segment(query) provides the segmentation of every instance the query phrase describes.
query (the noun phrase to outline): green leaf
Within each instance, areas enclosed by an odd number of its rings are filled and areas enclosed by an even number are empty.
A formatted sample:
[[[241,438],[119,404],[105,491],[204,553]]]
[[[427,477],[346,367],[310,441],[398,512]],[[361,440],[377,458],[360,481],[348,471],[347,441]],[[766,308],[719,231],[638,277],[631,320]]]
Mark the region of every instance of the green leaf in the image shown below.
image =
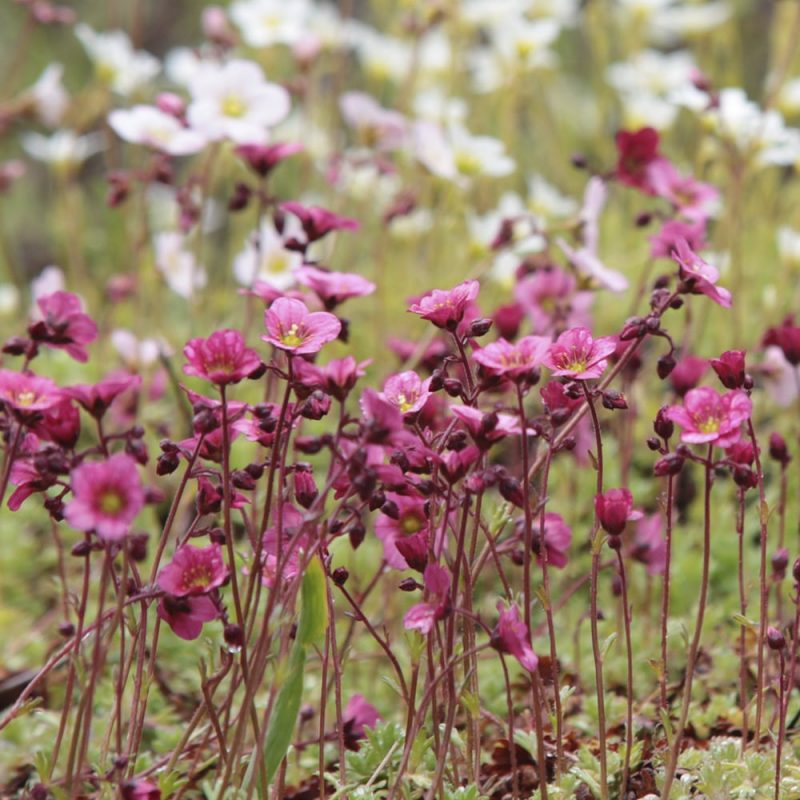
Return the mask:
[[[607,637],[602,644],[600,648],[600,660],[603,661],[606,657],[609,650],[617,638],[617,634],[618,633],[614,632]]]
[[[304,574],[301,589],[302,604],[297,635],[297,640],[304,645],[322,644],[328,624],[328,609],[326,576],[319,557],[314,555],[309,563]]]
[[[288,664],[288,674],[277,696],[267,731],[264,748],[264,759],[267,783],[271,782],[291,743],[297,720],[302,699],[304,670],[306,658],[306,648],[298,636],[293,645]]]

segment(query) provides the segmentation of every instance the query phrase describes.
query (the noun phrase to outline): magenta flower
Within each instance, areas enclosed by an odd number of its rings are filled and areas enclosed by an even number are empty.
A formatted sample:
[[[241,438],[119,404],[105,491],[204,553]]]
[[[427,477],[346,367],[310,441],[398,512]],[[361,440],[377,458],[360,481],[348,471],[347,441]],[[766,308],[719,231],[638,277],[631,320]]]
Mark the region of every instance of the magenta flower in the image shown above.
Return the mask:
[[[325,391],[341,402],[345,399],[360,377],[365,375],[365,368],[371,363],[371,359],[357,363],[351,355],[341,359],[334,359],[320,369]]]
[[[593,293],[585,291],[577,291],[577,283],[575,277],[559,268],[537,270],[519,281],[514,290],[515,297],[528,314],[532,322],[534,333],[549,333],[557,329],[589,325],[589,309],[593,301]]]
[[[21,373],[5,369],[0,369],[0,400],[7,408],[12,410],[23,421],[32,422],[38,417],[39,413],[53,408],[62,402],[64,396],[62,391],[52,380],[29,373]]]
[[[682,176],[666,159],[654,164],[650,171],[650,183],[655,194],[671,202],[677,212],[687,220],[705,222],[711,215],[719,196],[717,189],[711,185],[697,180],[692,176]]]
[[[365,419],[365,426],[369,442],[374,443],[384,443],[393,439],[404,430],[402,414],[397,406],[389,402],[373,389],[366,389],[362,392],[359,402],[362,414]]]
[[[794,325],[794,317],[790,316],[783,321],[781,325],[769,328],[765,334],[762,343],[766,348],[772,346],[780,348],[789,364],[796,368],[800,363],[800,326]]]
[[[40,413],[41,417],[32,426],[31,430],[35,435],[44,440],[53,442],[67,449],[73,448],[77,442],[80,432],[80,417],[79,410],[74,406],[69,398],[65,397],[60,403]]]
[[[359,229],[360,225],[358,221],[350,218],[342,217],[324,208],[317,206],[305,206],[298,202],[283,202],[279,208],[294,215],[299,219],[309,243],[316,241],[332,231],[342,230],[355,231]]]
[[[699,382],[708,369],[708,360],[692,355],[688,355],[677,362],[669,376],[671,385],[676,393],[682,397],[690,390],[696,387]]]
[[[719,276],[718,271],[704,260],[692,250],[685,239],[678,240],[672,253],[672,257],[679,265],[680,278],[689,289],[691,293],[705,295],[724,308],[730,308],[732,300],[730,292],[722,287],[715,286]]]
[[[206,596],[196,596],[174,597],[166,594],[159,602],[157,609],[157,616],[168,624],[174,633],[184,640],[191,641],[199,638],[204,623],[214,620],[220,616],[220,611],[212,599]]]
[[[642,518],[641,512],[634,511],[632,493],[626,488],[614,488],[595,496],[594,501],[595,510],[601,525],[606,532],[613,536],[618,536],[623,532],[628,521]]]
[[[492,634],[492,646],[500,652],[509,654],[516,658],[522,667],[531,672],[536,672],[538,665],[538,658],[531,646],[528,628],[521,619],[519,609],[516,605],[512,604],[506,609],[502,601],[498,601],[497,608],[500,615],[497,625]]]
[[[570,329],[561,334],[555,342],[551,344],[543,361],[544,365],[550,368],[555,376],[572,378],[578,380],[586,380],[600,377],[606,368],[608,357],[613,354],[616,348],[616,340],[612,337],[602,337],[595,340],[588,329],[580,327]]]
[[[65,388],[64,393],[78,402],[89,414],[98,419],[102,417],[116,398],[128,390],[137,387],[141,384],[141,377],[124,372],[112,372],[96,384],[81,384]]]
[[[546,354],[550,345],[550,339],[542,336],[527,336],[512,344],[502,338],[473,353],[473,357],[489,375],[507,378],[515,382],[527,377],[543,363]]]
[[[10,474],[10,483],[17,487],[8,499],[8,508],[12,511],[18,511],[27,498],[35,493],[45,491],[55,483],[57,476],[49,475],[42,475],[32,459],[16,457],[12,464]]]
[[[429,533],[429,521],[425,513],[425,504],[423,498],[412,495],[402,495],[391,492],[386,492],[386,499],[394,503],[397,509],[397,517],[390,516],[383,512],[378,515],[375,524],[375,534],[383,543],[384,558],[388,565],[396,569],[406,569],[410,566],[407,560],[398,549],[397,541],[420,533],[426,540]]]
[[[651,257],[656,258],[671,258],[677,243],[682,239],[687,241],[691,249],[696,252],[706,248],[706,225],[704,221],[686,222],[674,219],[665,221],[657,234],[649,238],[651,246]]]
[[[280,349],[299,355],[317,353],[323,345],[336,339],[341,331],[341,323],[335,315],[324,311],[310,312],[304,303],[298,300],[286,298],[278,298],[265,312],[265,324],[268,334],[260,338]]]
[[[463,318],[468,307],[477,297],[480,286],[477,280],[468,280],[449,290],[434,290],[429,293],[410,306],[408,310],[432,322],[435,326],[449,330],[454,331]]]
[[[239,331],[232,329],[225,329],[212,333],[207,339],[199,338],[192,339],[185,345],[183,352],[189,363],[183,367],[183,372],[188,375],[202,378],[220,386],[239,382],[253,373],[261,367],[261,361],[255,350],[246,347],[243,335]]]
[[[688,392],[682,406],[669,406],[666,413],[667,417],[682,428],[681,440],[688,443],[712,443],[724,449],[739,440],[741,426],[750,416],[752,409],[752,402],[745,392],[737,390],[721,395],[712,387],[699,387]]]
[[[267,176],[275,166],[285,159],[303,150],[303,145],[299,143],[282,142],[265,145],[257,144],[244,144],[235,148],[236,154],[241,157],[254,172],[263,178]]]
[[[161,800],[161,792],[157,785],[149,781],[143,780],[133,780],[125,783],[121,786],[122,796],[123,800]]]
[[[661,514],[656,513],[644,516],[635,528],[635,533],[630,554],[636,560],[644,564],[648,575],[655,575],[662,574],[666,567],[666,541],[662,533],[663,523]]]
[[[164,566],[160,571],[157,578],[157,585],[165,592],[175,597],[193,596],[207,593],[223,584],[227,579],[229,572],[223,558],[221,547],[217,544],[212,544],[206,547],[196,547],[189,544],[183,544],[176,550],[170,563]]]
[[[304,266],[294,272],[295,276],[300,283],[312,289],[320,298],[328,310],[350,298],[365,296],[373,293],[376,288],[375,284],[357,274],[329,271],[310,266]]]
[[[374,728],[381,718],[377,709],[360,694],[353,694],[349,699],[342,716],[342,727],[346,746],[352,749],[357,747],[357,741],[365,736],[365,728]]]
[[[404,627],[408,630],[417,630],[425,636],[433,630],[435,623],[447,615],[451,578],[447,569],[432,563],[425,568],[424,575],[424,585],[430,596],[430,601],[413,605],[404,616]]]
[[[398,408],[404,414],[412,414],[420,411],[431,396],[429,389],[431,377],[423,381],[414,371],[406,371],[390,376],[386,381],[380,396],[385,400]]]
[[[719,358],[710,360],[710,363],[724,387],[728,389],[739,389],[743,387],[746,375],[745,370],[745,352],[740,350],[731,350],[721,354]]]
[[[618,154],[616,177],[621,182],[649,194],[653,194],[652,173],[655,166],[665,160],[659,153],[659,132],[651,127],[646,127],[636,131],[619,131],[615,137]]]
[[[94,530],[100,538],[113,541],[121,539],[127,534],[134,519],[144,505],[145,494],[135,460],[122,452],[101,462],[89,462],[81,464],[71,473],[71,485],[73,497],[64,508],[65,519],[77,530],[86,531]]]
[[[558,568],[564,568],[568,562],[567,552],[571,544],[572,538],[572,533],[571,529],[564,520],[562,516],[554,512],[546,512],[544,522],[544,540],[547,556],[548,565]],[[542,559],[539,527],[535,526],[533,531],[534,537],[533,545],[537,553],[537,560],[541,565]]]
[[[85,346],[97,338],[97,325],[84,311],[80,300],[76,295],[66,292],[58,291],[38,298],[37,303],[42,315],[42,319],[31,324],[29,330],[32,339],[58,349],[63,349],[78,362],[85,362],[89,359]]]
[[[462,421],[478,446],[485,451],[493,443],[507,436],[521,434],[521,428],[518,416],[500,412],[483,412],[474,407],[454,404],[449,407],[452,413]]]

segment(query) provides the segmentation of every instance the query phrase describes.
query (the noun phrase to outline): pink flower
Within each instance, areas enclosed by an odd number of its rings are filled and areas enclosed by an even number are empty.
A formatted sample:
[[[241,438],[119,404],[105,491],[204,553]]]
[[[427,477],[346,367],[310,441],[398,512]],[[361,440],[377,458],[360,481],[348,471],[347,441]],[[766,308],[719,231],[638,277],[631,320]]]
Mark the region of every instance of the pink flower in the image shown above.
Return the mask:
[[[114,372],[105,376],[102,380],[95,384],[81,384],[65,388],[64,393],[78,402],[89,414],[98,419],[102,417],[116,398],[128,390],[137,387],[141,384],[141,377],[124,372]]]
[[[409,307],[409,311],[419,315],[424,319],[431,321],[435,326],[454,331],[463,318],[468,306],[476,299],[480,286],[477,280],[468,280],[449,290],[433,290]]]
[[[329,310],[348,299],[372,294],[376,289],[376,285],[358,274],[328,271],[309,266],[305,266],[295,271],[295,275],[300,283],[311,288],[320,298]]]
[[[192,339],[185,345],[183,352],[189,363],[183,367],[183,372],[188,375],[203,378],[219,386],[240,382],[261,367],[261,361],[256,351],[245,346],[244,337],[239,331],[232,329],[225,329],[212,333],[207,339],[199,338]]]
[[[375,523],[375,534],[383,543],[384,558],[388,565],[396,569],[404,570],[409,567],[408,561],[399,551],[397,545],[398,540],[418,534],[422,534],[426,539],[429,532],[429,521],[425,513],[425,504],[423,498],[412,495],[402,495],[394,493],[386,493],[386,499],[394,503],[397,509],[397,519],[381,512]]]
[[[167,595],[162,597],[157,608],[157,616],[168,624],[174,633],[181,638],[189,641],[197,639],[202,631],[203,623],[214,620],[220,616],[220,611],[211,598],[202,595],[197,596],[174,597]]]
[[[642,518],[636,527],[631,552],[631,556],[638,561],[646,565],[647,575],[655,575],[662,574],[666,566],[666,541],[662,534],[662,515],[655,513]]]
[[[43,476],[32,459],[17,457],[12,463],[10,475],[10,482],[17,487],[8,499],[8,508],[12,511],[17,511],[29,496],[37,492],[44,492],[55,483],[56,476],[52,475]]]
[[[398,407],[385,399],[373,389],[366,389],[362,392],[359,402],[362,414],[365,419],[365,429],[370,443],[383,443],[392,439],[399,433],[403,431],[403,417]]]
[[[123,800],[161,800],[161,792],[157,785],[149,781],[143,780],[134,780],[124,783],[121,787]]]
[[[688,391],[682,406],[669,406],[666,413],[667,417],[682,428],[681,440],[688,443],[713,443],[724,449],[739,440],[741,426],[750,416],[752,409],[752,402],[745,392],[737,390],[721,395],[712,387],[702,387]]]
[[[588,310],[594,300],[591,292],[576,291],[576,280],[572,275],[559,268],[548,268],[538,270],[520,280],[514,290],[515,297],[529,315],[535,333],[548,333],[559,328],[589,324]]]
[[[304,303],[296,299],[278,298],[265,312],[265,324],[268,334],[260,338],[280,349],[299,355],[317,353],[323,345],[336,339],[341,331],[341,323],[334,315],[327,312],[310,312]]]
[[[431,563],[424,570],[424,585],[430,596],[430,601],[417,604],[411,607],[404,617],[404,627],[409,630],[417,630],[425,636],[433,630],[435,623],[447,615],[451,579],[448,570],[438,565]]]
[[[372,361],[368,360],[357,362],[351,355],[341,359],[334,359],[320,369],[324,391],[342,402],[359,379],[365,375],[365,369]]]
[[[693,251],[698,251],[706,248],[706,225],[704,221],[688,222],[677,220],[668,220],[662,226],[658,234],[650,237],[651,253],[652,258],[670,258],[678,242],[682,239],[686,240]]]
[[[521,434],[521,428],[518,416],[500,412],[483,412],[474,407],[454,404],[449,407],[452,413],[462,421],[478,446],[485,451],[491,444],[507,436]]]
[[[64,512],[66,520],[75,528],[82,531],[94,530],[100,538],[113,541],[121,539],[128,533],[131,523],[144,505],[145,495],[135,460],[122,452],[101,462],[87,462],[76,468],[71,475],[73,498],[66,506]]]
[[[431,377],[423,381],[414,371],[406,371],[390,376],[386,381],[380,396],[385,400],[398,408],[404,414],[413,414],[420,411],[431,396],[429,389]]]
[[[52,347],[66,350],[76,361],[85,362],[89,359],[85,345],[97,339],[97,325],[83,310],[82,303],[76,295],[61,290],[38,298],[37,303],[43,318],[31,324],[28,331],[34,341],[42,342]]]
[[[32,427],[32,432],[42,439],[53,442],[67,449],[73,448],[77,442],[80,432],[80,417],[79,410],[74,406],[69,398],[65,397],[60,403],[40,413],[41,417]]]
[[[170,563],[164,566],[160,571],[157,578],[157,585],[167,593],[175,597],[193,596],[207,593],[223,584],[227,579],[229,572],[223,558],[221,547],[217,544],[212,544],[206,547],[196,547],[185,543],[177,549]]]
[[[361,226],[357,220],[339,216],[333,212],[318,206],[305,206],[300,203],[293,201],[282,203],[280,208],[294,215],[299,219],[309,243],[318,240],[331,231],[342,230],[356,231]]]
[[[555,342],[551,344],[543,362],[557,376],[569,377],[578,380],[586,380],[600,377],[606,368],[608,357],[616,350],[616,342],[613,337],[602,337],[594,340],[588,328],[579,327],[570,329],[561,334]]]
[[[781,325],[768,328],[761,343],[766,347],[772,346],[780,348],[789,364],[796,367],[800,364],[800,326],[794,325],[794,317],[792,316],[784,320]]]
[[[256,144],[244,144],[236,147],[235,151],[237,155],[241,157],[254,172],[263,178],[267,176],[278,163],[292,155],[302,151],[303,147],[301,143],[280,142],[266,145]]]
[[[641,513],[634,511],[632,493],[626,488],[614,488],[595,496],[594,501],[595,510],[601,525],[606,532],[613,536],[619,536],[624,530],[628,521],[641,518]]]
[[[558,568],[564,568],[568,561],[567,552],[571,544],[572,538],[571,528],[567,525],[562,516],[554,512],[545,512],[544,539],[548,565]],[[534,538],[533,543],[537,553],[537,560],[541,565],[542,559],[539,526],[535,525],[533,530]]]
[[[718,271],[693,251],[685,239],[678,239],[671,256],[679,265],[680,277],[692,293],[705,295],[724,308],[731,308],[731,295],[729,291],[716,285],[719,275]]]
[[[352,749],[357,741],[365,736],[365,728],[374,728],[381,717],[376,708],[366,700],[362,694],[353,694],[349,699],[342,716],[342,726],[346,745]]]
[[[522,667],[531,672],[536,672],[538,665],[538,658],[531,646],[528,628],[521,619],[519,609],[516,605],[512,604],[506,609],[502,601],[498,601],[497,608],[500,615],[497,625],[492,634],[492,646],[500,652],[509,654],[516,658]]]
[[[29,373],[21,373],[10,370],[0,369],[0,401],[13,411],[22,419],[30,422],[35,420],[39,412],[43,412],[53,408],[62,402],[63,398],[62,390],[50,379]]]
[[[714,207],[719,197],[719,193],[716,188],[709,184],[698,181],[692,176],[683,176],[665,159],[653,165],[650,171],[650,184],[655,194],[671,202],[678,213],[690,221],[700,221],[705,222],[711,216]]]
[[[670,382],[676,394],[682,397],[690,390],[696,387],[699,382],[708,369],[708,360],[692,355],[688,355],[677,362],[670,375]]]
[[[550,345],[550,339],[542,336],[527,336],[513,344],[502,338],[473,353],[473,357],[489,375],[505,377],[513,381],[517,381],[528,376],[543,363],[544,358]]]

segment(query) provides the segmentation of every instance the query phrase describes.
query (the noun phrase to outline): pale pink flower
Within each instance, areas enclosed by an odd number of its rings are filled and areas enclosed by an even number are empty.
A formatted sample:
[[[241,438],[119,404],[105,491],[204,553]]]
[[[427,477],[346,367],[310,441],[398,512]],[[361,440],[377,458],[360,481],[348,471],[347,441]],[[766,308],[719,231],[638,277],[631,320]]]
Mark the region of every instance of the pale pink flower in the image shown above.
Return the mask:
[[[352,273],[346,273],[322,270],[312,266],[305,266],[295,271],[295,276],[300,283],[312,289],[320,298],[329,310],[346,300],[350,298],[365,296],[373,293],[376,288],[375,284],[359,275]]]
[[[59,404],[63,398],[62,390],[50,379],[29,373],[22,373],[0,368],[0,402],[24,417],[32,417],[35,413],[48,410]]]
[[[579,326],[589,326],[589,309],[593,301],[593,293],[585,291],[577,291],[576,278],[560,268],[538,269],[518,282],[514,290],[515,297],[528,314],[532,322],[534,332],[538,334],[552,332],[558,329]]]
[[[469,304],[475,300],[478,294],[480,286],[477,280],[468,280],[449,290],[433,290],[409,307],[409,311],[419,315],[424,319],[428,320],[438,327],[453,331],[461,321]]]
[[[417,630],[425,636],[433,630],[435,623],[447,614],[451,579],[447,569],[431,562],[424,570],[424,585],[430,596],[429,601],[413,605],[404,616],[404,627],[409,630]]]
[[[406,371],[390,376],[386,381],[380,396],[385,400],[398,408],[404,414],[412,414],[421,410],[431,395],[429,389],[431,377],[423,381],[414,371]]]
[[[473,357],[489,375],[504,377],[516,381],[527,376],[541,365],[550,345],[550,339],[542,336],[526,336],[513,344],[502,338],[473,353]]]
[[[544,544],[546,551],[548,565],[558,568],[564,568],[568,561],[567,552],[572,542],[572,533],[571,529],[564,520],[562,516],[554,512],[546,512],[544,516]],[[534,539],[533,544],[536,549],[538,563],[542,563],[540,532],[539,525],[535,523],[533,533]]]
[[[512,603],[507,609],[502,601],[498,601],[497,607],[500,617],[492,635],[492,645],[501,652],[510,654],[519,662],[521,666],[530,672],[536,672],[538,665],[538,659],[530,643],[530,635],[527,627],[520,617],[519,607]]]
[[[97,338],[97,325],[83,310],[82,302],[76,295],[61,291],[38,297],[37,304],[43,318],[31,324],[29,332],[34,341],[41,342],[55,348],[63,349],[78,362],[85,362],[89,359],[85,346]]]
[[[679,264],[681,280],[690,288],[692,293],[705,295],[724,308],[730,308],[732,301],[730,292],[722,287],[716,286],[716,282],[719,278],[719,272],[692,250],[686,240],[681,239],[676,242],[671,258]]]
[[[280,349],[299,355],[317,353],[323,345],[336,339],[341,331],[341,323],[333,314],[326,312],[310,312],[304,303],[298,300],[286,298],[278,298],[265,312],[265,324],[268,334],[260,338]]]

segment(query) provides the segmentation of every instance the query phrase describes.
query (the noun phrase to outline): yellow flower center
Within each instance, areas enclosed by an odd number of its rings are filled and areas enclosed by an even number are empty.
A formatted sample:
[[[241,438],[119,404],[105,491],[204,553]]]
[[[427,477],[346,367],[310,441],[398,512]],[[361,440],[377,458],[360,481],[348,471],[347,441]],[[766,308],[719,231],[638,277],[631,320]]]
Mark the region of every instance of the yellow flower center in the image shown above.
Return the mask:
[[[184,572],[183,579],[183,585],[185,589],[203,588],[207,586],[211,581],[212,576],[210,571],[206,565],[195,565]]]
[[[720,428],[720,421],[715,418],[709,418],[699,423],[697,426],[700,431],[705,434],[718,432]]]
[[[240,98],[234,95],[230,95],[225,97],[222,103],[222,111],[225,116],[237,118],[243,116],[247,108]]]
[[[400,526],[404,534],[411,535],[420,531],[424,526],[424,522],[421,518],[414,514],[406,514],[400,521]]]
[[[399,394],[397,397],[397,401],[399,409],[404,413],[408,412],[412,408],[414,404],[414,399],[407,398],[405,394]]]
[[[461,174],[469,176],[481,173],[481,162],[476,156],[471,153],[464,151],[460,151],[455,153],[455,164],[457,169]]]
[[[30,390],[29,390],[18,393],[16,397],[16,401],[17,405],[25,406],[29,406],[33,404],[36,400],[36,393]]]
[[[101,511],[106,514],[115,515],[121,511],[124,505],[124,500],[120,493],[115,489],[108,489],[101,494],[99,505]]]
[[[295,323],[286,331],[282,333],[280,339],[283,344],[290,347],[296,347],[302,344],[304,340],[303,336],[300,334],[298,325]]]

